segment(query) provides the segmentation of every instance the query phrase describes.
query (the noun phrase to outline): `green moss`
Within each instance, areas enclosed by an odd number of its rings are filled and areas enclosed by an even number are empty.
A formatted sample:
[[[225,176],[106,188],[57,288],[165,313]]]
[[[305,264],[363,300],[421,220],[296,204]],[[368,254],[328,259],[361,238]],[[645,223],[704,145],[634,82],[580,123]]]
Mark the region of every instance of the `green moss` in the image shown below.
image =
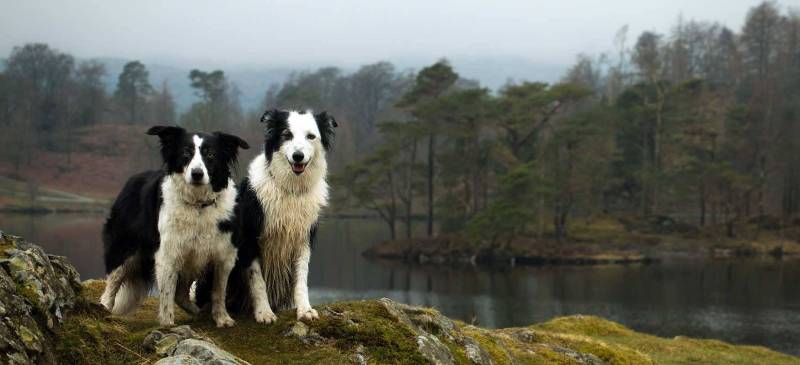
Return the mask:
[[[623,325],[594,316],[588,316],[581,315],[577,316],[573,316],[556,318],[547,322],[533,326],[532,328],[554,331],[574,333],[582,334],[588,336],[625,336],[634,334],[634,332]]]
[[[488,353],[492,360],[493,364],[502,365],[511,364],[512,362],[500,341],[502,341],[495,336],[489,336],[489,331],[472,326],[460,326],[465,335],[473,339]]]
[[[107,313],[97,305],[80,300],[76,307],[56,330],[52,341],[55,345],[55,354],[62,364],[113,364],[136,363],[148,357],[141,347],[143,336],[133,336],[123,322],[106,318]]]
[[[653,364],[653,360],[648,356],[634,349],[616,344],[603,342],[603,341],[584,336],[565,334],[551,334],[547,336],[543,336],[542,341],[552,345],[556,345],[568,348],[583,353],[591,354],[596,356],[602,360],[610,363],[622,365]]]
[[[348,350],[359,344],[364,345],[370,358],[379,363],[417,364],[427,362],[417,351],[416,337],[409,327],[398,324],[385,308],[376,301],[337,302],[326,307],[337,313],[346,313],[351,315],[341,317],[333,316],[322,316],[320,320],[312,323],[312,328],[324,337],[335,338],[337,347],[343,350]]]
[[[35,348],[36,344],[40,342],[40,339],[38,335],[28,328],[24,326],[20,326],[17,328],[17,332],[25,345],[31,348]]]
[[[15,248],[15,246],[11,244],[9,244],[9,242],[5,240],[0,240],[0,255],[4,256],[2,257],[7,257],[6,250],[10,249]]]
[[[17,294],[21,295],[23,297],[32,305],[37,309],[41,309],[41,304],[39,300],[39,297],[36,292],[37,290],[33,285],[33,283],[29,282],[24,284],[17,282],[15,284]]]
[[[494,364],[576,364],[575,354],[591,354],[611,364],[800,364],[800,359],[759,347],[731,345],[720,341],[683,338],[667,339],[635,332],[619,324],[593,316],[573,316],[554,319],[544,323],[523,328],[488,330],[455,322],[463,335],[473,338],[489,355]],[[219,329],[207,318],[193,319],[178,310],[176,321],[180,324],[188,324],[199,333],[210,338],[224,349],[253,364],[333,364],[352,363],[357,347],[362,346],[370,364],[416,364],[428,362],[418,353],[414,333],[406,324],[398,323],[380,302],[372,300],[334,303],[316,307],[321,316],[320,320],[308,323],[310,330],[320,336],[307,345],[297,338],[283,335],[296,322],[294,310],[278,312],[279,322],[270,325],[258,324],[248,316],[238,317],[236,327]],[[97,281],[84,284],[84,300],[67,318],[66,322],[57,332],[58,358],[64,363],[86,364],[93,363],[139,363],[157,360],[157,356],[144,351],[142,344],[145,335],[159,326],[156,320],[156,298],[149,298],[133,315],[119,319],[107,319],[107,313],[95,304],[103,289],[103,283]],[[439,336],[452,353],[457,363],[468,363],[463,347]],[[415,317],[424,315],[437,316],[438,312],[424,307],[410,313]],[[438,333],[438,327],[430,325],[424,329]]]
[[[441,340],[450,351],[456,363],[461,364],[469,364],[470,362],[466,355],[465,349],[462,347],[450,341],[446,340]]]
[[[250,318],[241,317],[235,318],[237,322],[234,327],[218,329],[208,318],[201,318],[185,322],[201,334],[210,338],[226,350],[253,364],[270,364],[301,363],[305,361],[312,363],[341,363],[346,361],[345,357],[335,349],[325,346],[316,346],[306,345],[296,338],[283,336],[283,333],[293,324],[292,313],[285,311],[278,314],[279,318],[278,322],[270,325],[256,323]]]
[[[734,345],[715,340],[707,340],[678,337],[671,339],[644,334],[633,331],[621,325],[597,317],[585,316],[571,316],[552,320],[548,322],[530,327],[561,336],[568,335],[591,336],[594,341],[606,344],[608,349],[616,351],[625,348],[647,356],[659,364],[800,364],[800,358],[772,351],[763,347]],[[568,344],[591,352],[603,348],[588,348],[584,345],[574,344]]]

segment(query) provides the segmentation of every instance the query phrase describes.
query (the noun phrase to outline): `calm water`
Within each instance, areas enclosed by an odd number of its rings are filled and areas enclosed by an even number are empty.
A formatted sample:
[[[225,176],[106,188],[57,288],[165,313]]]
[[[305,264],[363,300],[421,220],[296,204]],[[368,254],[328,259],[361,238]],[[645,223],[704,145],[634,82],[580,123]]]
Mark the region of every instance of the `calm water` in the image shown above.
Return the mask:
[[[361,255],[361,250],[388,237],[380,220],[332,219],[324,222],[312,257],[310,279],[312,303],[351,299],[386,297],[409,303],[433,307],[452,317],[490,327],[521,326],[558,316],[576,314],[598,315],[624,324],[637,330],[669,337],[680,335],[721,339],[737,343],[764,345],[777,350],[800,355],[800,260],[678,260],[649,265],[564,267],[524,267],[497,269],[420,267],[366,260]],[[102,277],[102,250],[98,233],[103,217],[79,215],[32,216],[0,213],[0,229],[22,236],[45,247],[49,252],[68,256],[85,279]]]

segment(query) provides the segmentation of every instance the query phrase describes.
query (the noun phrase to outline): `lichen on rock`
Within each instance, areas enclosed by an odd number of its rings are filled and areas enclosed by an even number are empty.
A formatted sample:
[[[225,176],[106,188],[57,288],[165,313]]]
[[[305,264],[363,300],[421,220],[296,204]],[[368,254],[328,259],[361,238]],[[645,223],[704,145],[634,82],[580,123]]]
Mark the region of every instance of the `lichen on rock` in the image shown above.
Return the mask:
[[[197,360],[200,364],[207,365],[249,365],[249,363],[221,349],[215,345],[209,342],[195,339],[187,339],[180,342],[175,348],[172,357],[179,359],[187,357],[191,357]],[[180,361],[174,364],[180,364]]]
[[[62,257],[47,254],[38,246],[28,243],[17,237],[0,232],[0,314],[2,318],[0,327],[0,363],[33,363],[50,360],[53,356],[47,338],[55,326],[63,320],[64,313],[73,307],[81,289],[79,276],[75,269]]]
[[[164,358],[158,361],[157,364],[168,365],[197,364],[206,365],[248,365],[249,363],[221,349],[213,343],[213,340],[199,334],[186,324],[169,328],[154,330],[144,337],[143,348]]]

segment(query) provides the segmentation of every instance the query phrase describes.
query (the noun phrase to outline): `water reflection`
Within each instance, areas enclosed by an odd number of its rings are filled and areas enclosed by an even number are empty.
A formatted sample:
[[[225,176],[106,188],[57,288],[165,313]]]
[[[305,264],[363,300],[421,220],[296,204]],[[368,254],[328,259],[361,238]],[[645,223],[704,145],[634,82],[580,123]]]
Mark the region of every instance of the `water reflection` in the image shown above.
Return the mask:
[[[621,265],[576,267],[458,268],[409,266],[397,263],[366,260],[361,255],[363,249],[386,238],[386,230],[380,221],[332,219],[324,222],[312,256],[310,278],[312,302],[319,303],[340,300],[387,297],[404,302],[437,308],[452,317],[490,327],[521,326],[562,315],[581,314],[597,315],[623,323],[635,329],[664,336],[686,335],[696,337],[718,338],[738,343],[759,344],[800,355],[800,260],[747,260],[741,261],[690,260],[670,261],[652,265]],[[50,252],[69,256],[84,278],[102,277],[102,252],[99,235],[102,218],[73,215],[32,216],[0,214],[0,227],[42,245]]]
[[[100,278],[104,275],[102,242],[100,237],[100,233],[104,217],[99,215],[89,214],[55,214],[39,215],[0,213],[0,229],[9,234],[20,236],[45,248],[46,252],[51,254],[67,256],[80,274],[82,279]]]

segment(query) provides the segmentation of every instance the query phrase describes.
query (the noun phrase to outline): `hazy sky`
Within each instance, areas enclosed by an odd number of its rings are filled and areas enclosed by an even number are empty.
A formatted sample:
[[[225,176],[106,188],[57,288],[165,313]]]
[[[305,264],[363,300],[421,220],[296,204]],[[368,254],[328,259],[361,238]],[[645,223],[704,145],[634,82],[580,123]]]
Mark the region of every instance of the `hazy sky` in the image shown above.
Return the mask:
[[[668,31],[681,13],[685,19],[714,20],[739,31],[747,10],[759,2],[755,0],[674,0],[668,1],[634,0],[461,1],[452,0],[354,1],[196,1],[51,0],[0,0],[0,57],[6,58],[13,46],[35,41],[43,42],[79,57],[116,57],[203,67],[226,66],[309,66],[326,65],[353,66],[386,59],[396,61],[431,61],[441,57],[516,57],[542,64],[562,65],[571,63],[578,52],[594,54],[611,49],[614,35],[621,26],[630,24],[630,39],[643,30]],[[782,0],[781,7],[800,5],[800,0]]]

